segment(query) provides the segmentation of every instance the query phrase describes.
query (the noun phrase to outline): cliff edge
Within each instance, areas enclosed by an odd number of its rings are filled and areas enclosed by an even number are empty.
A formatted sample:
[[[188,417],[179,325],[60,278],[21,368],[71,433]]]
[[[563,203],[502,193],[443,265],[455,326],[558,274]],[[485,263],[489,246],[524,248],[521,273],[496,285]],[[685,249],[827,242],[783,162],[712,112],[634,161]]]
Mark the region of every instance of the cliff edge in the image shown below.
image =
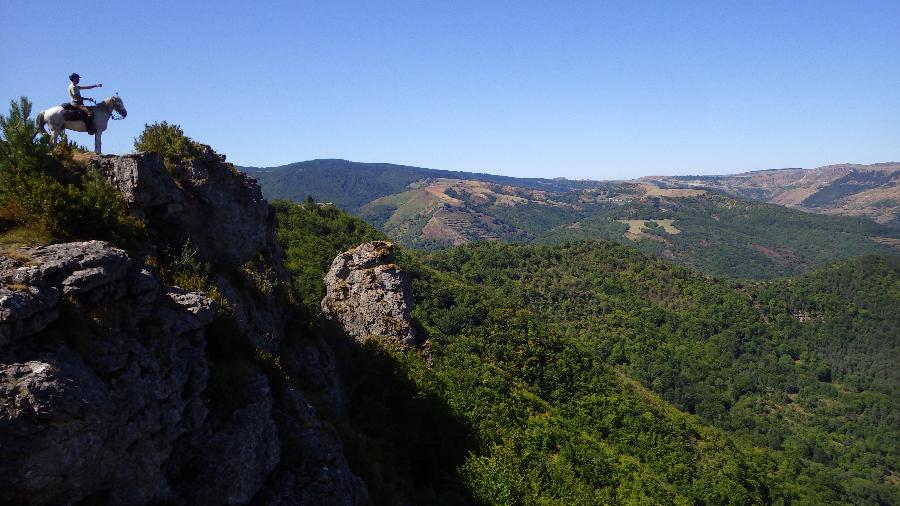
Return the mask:
[[[287,275],[275,237],[273,215],[255,183],[210,150],[195,159],[166,162],[151,153],[96,157],[93,163],[123,195],[131,214],[144,221],[148,239],[139,249],[127,252],[101,240],[9,249],[0,256],[0,504],[142,504],[163,502],[177,504],[364,504],[366,488],[349,468],[336,433],[322,420],[290,375],[316,378],[312,383],[338,389],[328,352],[289,333],[294,314]],[[276,357],[291,353],[298,370],[286,370]],[[309,367],[296,357],[317,357]]]

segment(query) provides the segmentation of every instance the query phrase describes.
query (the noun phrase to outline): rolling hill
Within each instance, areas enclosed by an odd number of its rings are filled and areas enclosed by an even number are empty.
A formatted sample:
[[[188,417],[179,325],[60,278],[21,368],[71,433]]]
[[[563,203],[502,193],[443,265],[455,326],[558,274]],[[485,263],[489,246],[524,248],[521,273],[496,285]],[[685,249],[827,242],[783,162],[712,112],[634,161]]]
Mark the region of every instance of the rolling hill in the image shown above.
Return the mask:
[[[299,201],[311,196],[315,201],[331,203],[366,220],[405,246],[430,250],[482,240],[518,243],[562,243],[581,240],[609,240],[634,246],[646,253],[662,256],[702,271],[723,276],[758,278],[798,274],[846,257],[867,254],[896,254],[900,247],[900,230],[857,217],[819,215],[733,196],[683,184],[678,187],[671,181],[574,181],[562,179],[526,179],[383,164],[367,164],[336,160],[316,160],[267,169],[243,168],[259,180],[267,198]]]
[[[273,167],[236,167],[259,180],[264,189],[267,198],[300,201],[311,195],[317,200],[331,202],[345,210],[353,210],[379,197],[402,192],[411,184],[422,180],[436,178],[449,178],[466,179],[513,185],[529,188],[560,191],[589,186],[590,182],[574,181],[563,179],[530,179],[475,173],[432,169],[384,163],[365,163],[336,159],[318,159]]]
[[[882,224],[900,227],[900,162],[868,165],[850,164],[832,165],[811,169],[781,169],[757,171],[732,175],[708,176],[655,176],[642,178],[642,180],[664,185],[685,186],[720,190],[731,195],[823,214],[866,217]]]

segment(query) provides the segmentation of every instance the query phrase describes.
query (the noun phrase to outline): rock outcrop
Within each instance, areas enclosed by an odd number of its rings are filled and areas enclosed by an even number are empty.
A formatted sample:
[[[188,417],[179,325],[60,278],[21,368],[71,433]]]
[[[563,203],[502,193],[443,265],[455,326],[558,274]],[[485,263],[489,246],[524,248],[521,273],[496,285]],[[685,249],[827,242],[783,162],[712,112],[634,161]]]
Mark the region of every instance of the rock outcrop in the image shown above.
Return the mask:
[[[165,163],[155,152],[120,156],[107,155],[96,158],[96,165],[111,183],[123,194],[130,213],[143,220],[151,237],[150,243],[155,249],[146,253],[155,256],[177,256],[189,249],[220,272],[214,283],[228,302],[242,331],[255,340],[257,345],[269,351],[277,350],[290,314],[278,299],[289,282],[289,276],[282,264],[280,248],[275,237],[274,216],[263,196],[257,182],[223,161],[224,157],[208,149],[197,158]],[[240,284],[255,285],[252,290],[245,290]]]
[[[209,376],[204,355],[204,329],[215,316],[214,303],[205,296],[163,286],[146,270],[132,264],[125,252],[101,241],[54,245],[16,253],[18,258],[3,258],[0,273],[4,294],[2,301],[18,300],[17,311],[0,315],[7,339],[0,346],[0,499],[18,504],[64,504],[91,497],[101,497],[114,504],[133,504],[172,497],[162,465],[174,451],[174,442],[182,435],[201,427],[207,415],[201,396]]]
[[[130,212],[144,221],[149,237],[145,248],[133,257],[105,242],[91,241],[19,249],[0,256],[0,504],[322,504],[356,505],[367,501],[365,484],[351,471],[334,430],[322,420],[305,395],[267,368],[260,357],[282,354],[295,375],[323,390],[315,398],[340,399],[333,358],[327,347],[295,338],[284,344],[293,310],[287,292],[289,280],[275,236],[274,216],[255,182],[236,170],[211,150],[196,159],[166,164],[153,154],[97,157],[94,163],[125,197]],[[205,290],[217,298],[164,283],[159,259],[179,255],[188,243],[193,252],[209,265]]]
[[[144,219],[150,228],[162,238],[182,242],[188,239],[206,260],[224,266],[239,267],[272,245],[273,229],[269,208],[256,181],[225,163],[222,156],[208,150],[198,157],[166,165],[155,152],[121,156],[108,155],[97,158],[100,170],[122,193],[132,213]]]
[[[392,243],[383,241],[373,241],[339,254],[333,262],[325,278],[326,295],[321,304],[324,313],[339,322],[346,332],[362,343],[370,339],[383,340],[407,349],[421,345],[420,335],[411,317],[413,303],[410,276],[399,269],[395,262]]]

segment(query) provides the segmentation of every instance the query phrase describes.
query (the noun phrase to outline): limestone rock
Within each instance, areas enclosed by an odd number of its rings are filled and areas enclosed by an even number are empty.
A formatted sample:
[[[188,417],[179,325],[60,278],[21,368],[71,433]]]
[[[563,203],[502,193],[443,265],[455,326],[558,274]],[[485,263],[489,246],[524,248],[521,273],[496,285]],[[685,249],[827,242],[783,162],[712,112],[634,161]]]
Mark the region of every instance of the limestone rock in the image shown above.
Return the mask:
[[[0,491],[0,501],[21,504],[64,504],[102,498],[110,504],[137,504],[174,498],[162,466],[171,454],[175,440],[184,434],[195,432],[206,422],[206,409],[201,399],[209,374],[205,356],[204,328],[214,316],[213,302],[201,294],[180,292],[165,288],[146,271],[133,269],[126,253],[99,241],[59,244],[20,252],[17,258],[0,261],[0,291],[8,296],[0,312],[0,325],[11,338],[0,344]]]
[[[123,250],[115,248],[108,243],[101,241],[88,241],[86,242],[55,244],[32,249],[22,249],[21,254],[31,257],[26,263],[13,261],[0,271],[0,280],[7,283],[32,285],[38,287],[44,287],[59,283],[65,294],[73,294],[92,290],[102,285],[117,281],[124,275],[130,264],[130,260]]]
[[[145,267],[108,243],[89,241],[21,249],[9,257],[0,255],[0,504],[46,505],[51,504],[364,504],[366,488],[349,468],[336,433],[297,390],[275,393],[267,376],[258,371],[241,380],[235,406],[212,394],[234,387],[213,373],[223,371],[211,344],[234,338],[234,330],[217,317],[216,304],[204,294],[165,285],[152,267]],[[273,214],[255,182],[209,151],[194,159],[166,165],[154,153],[96,157],[95,164],[122,193],[131,213],[144,220],[148,234],[146,255],[178,254],[187,239],[218,276],[212,280],[244,338],[255,347],[281,354],[292,373],[316,390],[316,398],[336,405],[342,401],[332,353],[299,339],[289,345],[282,343],[292,311],[285,289],[290,282],[275,235]],[[249,355],[225,359],[255,367],[252,346]]]
[[[346,332],[361,342],[371,339],[385,339],[404,348],[414,347],[420,344],[420,338],[411,318],[413,303],[410,278],[408,274],[400,270],[394,262],[393,244],[383,241],[372,241],[337,255],[325,277],[326,295],[322,302],[322,311],[339,322]]]
[[[266,377],[259,373],[251,378],[241,387],[254,401],[225,416],[211,414],[207,429],[199,432],[182,442],[186,451],[180,451],[175,463],[175,474],[179,495],[190,504],[248,504],[259,491],[272,469],[278,464],[281,453],[276,427],[272,417],[273,397]]]
[[[256,181],[224,162],[224,158],[208,149],[197,157],[166,164],[154,153],[141,153],[123,156],[102,156],[95,158],[95,163],[107,179],[124,195],[130,213],[144,220],[151,242],[158,249],[147,253],[152,255],[169,254],[177,255],[189,244],[199,257],[216,267],[218,271],[230,273],[214,280],[219,292],[227,299],[242,332],[252,337],[258,346],[270,352],[274,351],[282,340],[290,312],[278,300],[278,290],[290,285],[289,276],[281,261],[281,251],[275,236],[274,214],[265,200]]]
[[[89,293],[95,298],[100,298],[107,292],[121,288],[115,286],[125,275],[130,265],[130,260],[125,252],[101,241],[57,244],[31,249],[20,249],[17,259],[5,258],[0,264],[0,350],[6,345],[40,331],[57,318],[58,303],[61,295],[83,298]]]
[[[179,245],[189,238],[192,244],[206,260],[222,266],[237,267],[252,259],[268,246],[271,232],[269,207],[256,181],[223,162],[219,156],[209,150],[198,158],[171,164],[169,169],[156,153],[141,153],[123,156],[104,156],[96,158],[102,173],[125,197],[131,213],[146,220],[148,227],[161,237],[167,237],[172,244]]]
[[[5,284],[0,287],[0,350],[13,341],[33,334],[40,331],[57,318],[57,304],[60,292],[55,288],[40,288],[24,285],[18,286]]]

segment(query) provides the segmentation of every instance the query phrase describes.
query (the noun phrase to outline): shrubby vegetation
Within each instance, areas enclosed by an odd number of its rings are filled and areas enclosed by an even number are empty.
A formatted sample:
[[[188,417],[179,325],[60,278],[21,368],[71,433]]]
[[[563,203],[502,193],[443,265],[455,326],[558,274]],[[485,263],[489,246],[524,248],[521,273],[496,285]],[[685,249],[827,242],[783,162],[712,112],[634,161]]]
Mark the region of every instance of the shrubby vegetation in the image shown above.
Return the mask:
[[[204,146],[185,135],[180,126],[163,121],[151,124],[145,124],[144,130],[134,141],[134,147],[136,151],[158,153],[165,161],[170,163],[175,160],[188,159],[194,158],[204,151]]]
[[[9,116],[0,116],[0,226],[9,237],[27,237],[36,242],[48,242],[54,240],[105,239],[124,247],[133,247],[143,239],[143,224],[128,215],[121,194],[84,161],[83,151],[67,141],[51,149],[48,138],[36,135],[38,131],[35,120],[31,118],[32,106],[23,96],[20,100],[11,102]]]

